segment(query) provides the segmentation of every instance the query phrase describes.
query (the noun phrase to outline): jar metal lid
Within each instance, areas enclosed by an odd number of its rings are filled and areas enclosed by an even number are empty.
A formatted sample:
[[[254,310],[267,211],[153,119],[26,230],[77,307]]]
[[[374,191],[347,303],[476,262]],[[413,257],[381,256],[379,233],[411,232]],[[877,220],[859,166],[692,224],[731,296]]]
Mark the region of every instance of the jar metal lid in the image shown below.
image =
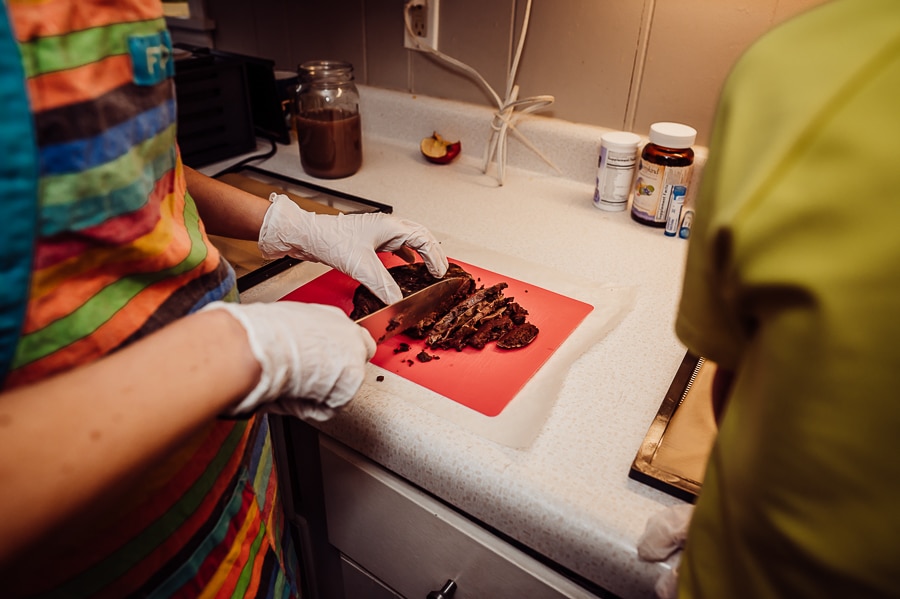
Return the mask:
[[[668,148],[679,149],[689,148],[693,145],[696,139],[697,131],[692,127],[683,124],[671,122],[660,122],[651,124],[649,138],[651,143]]]
[[[333,78],[353,80],[353,65],[347,61],[329,60],[313,60],[302,63],[298,66],[298,74],[304,78],[322,78],[329,79]]]

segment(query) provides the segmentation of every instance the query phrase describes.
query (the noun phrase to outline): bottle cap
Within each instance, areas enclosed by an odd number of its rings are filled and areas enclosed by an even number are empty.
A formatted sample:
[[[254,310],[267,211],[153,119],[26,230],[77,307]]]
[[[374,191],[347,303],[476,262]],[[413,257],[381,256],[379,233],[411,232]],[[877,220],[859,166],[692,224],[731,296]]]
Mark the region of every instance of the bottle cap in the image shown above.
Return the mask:
[[[668,148],[679,149],[689,148],[693,145],[696,139],[697,131],[692,127],[683,124],[670,122],[659,122],[651,125],[650,130],[649,139],[651,143]]]
[[[636,150],[640,142],[640,137],[636,134],[623,131],[605,132],[601,137],[601,145],[608,148],[627,151],[630,150]]]

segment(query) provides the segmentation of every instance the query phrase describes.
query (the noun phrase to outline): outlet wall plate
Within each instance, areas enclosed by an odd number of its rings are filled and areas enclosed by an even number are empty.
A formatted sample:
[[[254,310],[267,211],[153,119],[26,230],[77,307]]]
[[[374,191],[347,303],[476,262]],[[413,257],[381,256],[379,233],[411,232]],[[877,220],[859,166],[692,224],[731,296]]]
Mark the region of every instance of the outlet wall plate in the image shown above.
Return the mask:
[[[439,19],[440,9],[440,0],[408,0],[404,6],[404,11],[409,11],[413,31],[417,33],[415,42],[404,26],[404,47],[409,49],[418,50],[422,49],[416,43],[438,50]]]

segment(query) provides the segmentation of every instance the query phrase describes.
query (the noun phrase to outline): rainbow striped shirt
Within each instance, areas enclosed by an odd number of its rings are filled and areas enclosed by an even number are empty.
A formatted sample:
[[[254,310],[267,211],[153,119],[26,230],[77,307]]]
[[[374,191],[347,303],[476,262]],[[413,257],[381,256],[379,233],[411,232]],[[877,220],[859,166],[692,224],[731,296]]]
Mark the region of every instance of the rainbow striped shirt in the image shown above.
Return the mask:
[[[234,272],[210,243],[186,187],[176,143],[176,112],[171,45],[159,0],[7,0],[8,22],[0,31],[15,36],[25,77],[18,82],[30,106],[36,143],[36,215],[28,302],[3,386],[10,389],[90,361],[133,342],[214,300],[237,300]],[[240,422],[217,421],[152,470],[105,521],[61,533],[58,542],[49,541],[32,573],[25,566],[3,584],[5,592],[63,597],[176,597],[290,597],[298,593],[293,571],[296,560],[284,530],[266,418]]]

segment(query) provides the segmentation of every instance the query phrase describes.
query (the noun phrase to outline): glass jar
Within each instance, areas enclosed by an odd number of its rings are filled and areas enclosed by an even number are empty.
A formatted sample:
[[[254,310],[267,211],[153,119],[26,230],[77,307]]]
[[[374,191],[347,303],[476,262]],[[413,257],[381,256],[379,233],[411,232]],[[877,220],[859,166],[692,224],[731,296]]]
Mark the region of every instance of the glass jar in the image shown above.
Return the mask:
[[[353,64],[341,61],[319,60],[302,63],[298,68],[299,82],[295,104],[294,122],[298,140],[301,164],[305,172],[311,176],[329,179],[345,177],[357,172],[362,162],[361,124],[359,110],[359,93],[354,81]]]

